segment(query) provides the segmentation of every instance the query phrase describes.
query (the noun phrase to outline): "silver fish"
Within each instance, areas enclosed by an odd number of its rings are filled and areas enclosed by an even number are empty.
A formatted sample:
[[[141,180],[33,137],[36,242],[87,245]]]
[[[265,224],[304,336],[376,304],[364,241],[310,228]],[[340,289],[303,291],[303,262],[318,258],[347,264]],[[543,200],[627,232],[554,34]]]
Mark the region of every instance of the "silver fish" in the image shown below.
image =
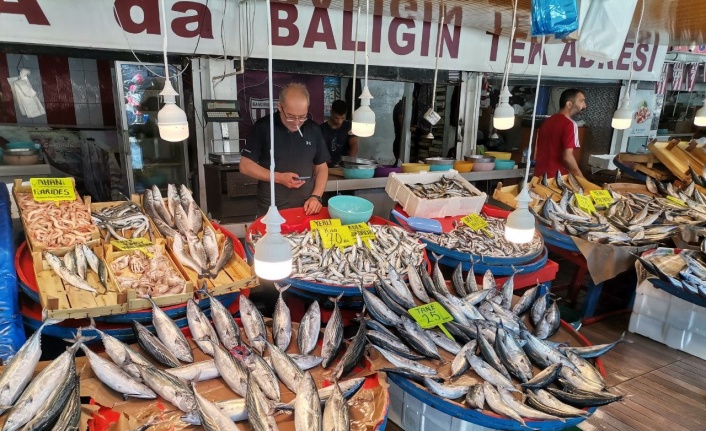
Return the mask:
[[[467,352],[466,355],[470,365],[477,374],[487,382],[489,382],[496,386],[500,386],[504,387],[508,390],[516,392],[519,392],[513,385],[511,381],[501,374],[482,359],[471,352]]]
[[[193,381],[197,382],[210,380],[219,377],[220,374],[213,359],[202,361],[178,367],[165,369],[166,372],[176,377],[188,382]]]
[[[50,252],[45,252],[45,259],[54,272],[63,280],[68,284],[76,288],[96,294],[98,293],[96,289],[76,273],[68,270],[64,265],[61,259],[60,259]]]
[[[276,373],[279,378],[293,393],[297,393],[299,389],[299,384],[304,374],[292,357],[291,357],[277,346],[266,342],[270,352],[269,363]]]
[[[338,384],[338,381],[333,383],[334,388],[332,396],[325,402],[322,424],[324,431],[350,431],[350,417],[348,405]]]
[[[140,371],[145,384],[149,387],[161,397],[182,411],[187,413],[196,409],[196,402],[192,390],[186,384],[176,377],[154,367],[135,364]]]
[[[93,352],[92,350],[82,344],[80,347],[86,355],[90,363],[92,369],[98,379],[112,389],[122,394],[125,399],[129,397],[147,399],[154,399],[158,396],[152,390],[143,384],[135,380],[128,374],[112,362],[107,360]]]
[[[218,341],[218,336],[215,330],[203,312],[192,298],[187,299],[187,323],[191,333],[192,339],[204,353],[210,356],[213,356],[213,347],[210,340]]]
[[[290,311],[288,307],[283,299],[282,294],[292,285],[288,284],[284,286],[277,283],[274,283],[279,293],[278,299],[275,305],[273,316],[272,328],[272,335],[274,342],[281,350],[286,351],[291,341],[292,331],[292,325]]]
[[[75,246],[74,250],[76,266],[76,273],[85,281],[87,277],[88,263],[86,257],[83,250],[82,243]]]
[[[408,283],[413,293],[418,299],[424,303],[428,303],[431,302],[423,285],[422,279],[420,278],[419,274],[414,266],[410,264],[407,268]]]
[[[241,429],[220,409],[212,402],[200,395],[196,389],[196,385],[192,381],[192,388],[196,405],[196,410],[199,415],[201,424],[206,431],[237,431]]]
[[[133,321],[133,330],[140,346],[154,358],[161,363],[169,367],[176,367],[180,366],[179,360],[159,338],[153,334],[137,321]],[[130,359],[130,355],[126,353],[122,360],[121,364],[129,363]],[[143,365],[152,365],[150,364],[140,364]]]
[[[230,236],[226,236],[226,238],[220,251],[218,260],[216,261],[211,270],[210,277],[216,277],[220,272],[230,261],[234,253],[234,249],[233,240]]]
[[[361,323],[356,334],[351,341],[348,347],[336,366],[333,372],[334,379],[339,379],[351,372],[364,356],[366,344],[365,330],[366,326],[365,323]],[[365,315],[365,309],[363,309],[362,315]]]
[[[68,401],[74,389],[78,384],[79,379],[76,373],[75,363],[72,362],[66,375],[60,377],[60,381],[56,382],[57,386],[48,399],[27,423],[23,426],[22,430],[43,430],[48,428],[58,417],[62,413],[62,408]]]
[[[51,431],[68,431],[77,430],[81,416],[80,382],[80,380],[76,378],[76,383],[69,397],[66,402],[60,415]]]
[[[218,243],[215,231],[209,226],[206,226],[203,233],[202,243],[205,250],[209,267],[213,267],[218,260],[219,254]]]
[[[323,358],[322,367],[326,368],[331,364],[338,354],[342,345],[343,337],[343,323],[341,313],[337,303],[343,295],[343,292],[336,298],[330,298],[334,303],[334,309],[324,331],[324,335],[322,344],[321,355]]]
[[[466,291],[465,284],[463,280],[462,273],[462,264],[460,261],[453,272],[452,277],[452,284],[458,296],[463,297],[470,293]]]
[[[181,206],[181,201],[175,185],[173,184],[168,184],[167,195],[167,204],[169,212],[173,218],[175,215],[177,206]]]
[[[173,250],[177,259],[182,265],[192,269],[199,275],[203,275],[205,270],[196,261],[193,257],[186,253],[181,235],[178,234],[173,237]]]
[[[388,351],[377,346],[372,346],[381,353],[384,358],[395,366],[408,369],[420,373],[434,375],[438,375],[436,369],[427,366],[420,363],[416,361],[409,360],[389,351]]]
[[[470,294],[476,292],[480,290],[477,284],[474,271],[474,264],[476,263],[471,257],[471,266],[467,274],[466,281],[466,291]]]
[[[150,296],[145,297],[151,302],[153,315],[152,322],[159,338],[170,351],[181,361],[190,363],[194,360],[191,347],[186,338],[174,321],[153,301]]]
[[[485,273],[484,275],[483,282],[483,289],[490,289],[497,290],[497,286],[494,275],[493,274],[489,268]]]
[[[305,372],[300,384],[300,389],[296,396],[294,405],[295,427],[296,431],[322,431],[322,416],[321,405],[316,386],[311,374]]]
[[[244,295],[240,295],[239,302],[241,317],[243,328],[252,347],[260,354],[264,354],[265,343],[262,341],[253,341],[259,338],[266,339],[267,333],[264,321],[262,316],[253,303]]]
[[[483,384],[473,384],[469,389],[465,399],[466,403],[472,408],[480,410],[484,409],[485,401],[485,397],[483,388]]]
[[[527,419],[536,420],[543,420],[564,421],[560,418],[531,408],[520,402],[508,391],[502,387],[498,387],[497,390],[503,402],[522,417]]]
[[[471,340],[463,346],[459,352],[456,355],[451,365],[451,377],[454,378],[458,377],[467,371],[470,366],[466,357],[466,352],[475,352],[477,345],[477,340]]]
[[[586,416],[590,415],[590,412],[578,409],[568,405],[558,400],[548,392],[544,390],[527,391],[527,403],[531,406],[546,413],[548,413],[560,417],[571,417]]]
[[[221,342],[228,351],[241,344],[239,328],[232,315],[224,305],[216,298],[211,295],[210,294],[204,283],[204,287],[199,291],[204,294],[207,295],[210,301],[211,315],[216,332]]]
[[[247,393],[245,397],[245,402],[247,418],[250,426],[256,431],[276,431],[278,428],[271,414],[272,409],[260,386],[250,374],[247,381]]]
[[[193,231],[188,231],[186,235],[187,237],[187,242],[189,246],[189,253],[196,262],[200,267],[205,269],[209,267],[208,257],[204,246],[202,242],[198,237]]]
[[[170,227],[175,227],[174,221],[168,209],[165,207],[163,197],[159,188],[154,184],[151,189],[152,195],[152,204],[157,215]]]
[[[246,369],[227,351],[223,347],[212,341],[214,349],[214,362],[219,373],[229,388],[242,397],[246,396],[247,389],[248,373]]]
[[[490,383],[486,381],[483,384],[483,389],[486,401],[491,410],[499,414],[510,418],[520,423],[524,426],[527,426],[521,416],[510,406],[502,399],[497,389]]]
[[[76,251],[72,250],[65,254],[63,258],[63,262],[65,266],[69,271],[76,272],[76,257],[75,252]]]
[[[424,378],[424,383],[427,389],[433,393],[444,398],[450,399],[452,400],[460,398],[466,395],[471,385],[457,385],[453,386],[440,383],[428,378]]]
[[[445,335],[441,333],[434,330],[425,330],[426,333],[432,340],[437,346],[455,355],[459,353],[462,347],[456,342]]]
[[[302,318],[299,327],[297,339],[297,343],[300,353],[305,355],[310,353],[316,346],[320,332],[321,320],[321,315],[318,301],[313,301]]]
[[[270,399],[275,401],[279,401],[281,397],[279,383],[275,372],[260,355],[256,354],[253,350],[248,350],[247,352],[239,357],[243,365],[250,373],[259,384],[264,394]]]

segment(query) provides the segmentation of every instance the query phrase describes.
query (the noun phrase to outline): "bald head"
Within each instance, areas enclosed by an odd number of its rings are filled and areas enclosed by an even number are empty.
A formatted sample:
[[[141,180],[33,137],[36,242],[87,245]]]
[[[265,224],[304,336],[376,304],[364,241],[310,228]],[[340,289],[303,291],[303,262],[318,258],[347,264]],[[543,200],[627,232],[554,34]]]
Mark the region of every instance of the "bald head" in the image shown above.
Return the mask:
[[[285,85],[280,92],[279,99],[282,104],[286,106],[287,101],[304,98],[308,106],[310,102],[310,97],[307,87],[300,83],[290,83]]]
[[[307,119],[309,109],[310,99],[309,93],[307,89],[303,84],[297,83],[290,83],[283,87],[279,96],[279,113],[283,123],[290,131],[294,131],[298,129],[299,125],[304,123]]]

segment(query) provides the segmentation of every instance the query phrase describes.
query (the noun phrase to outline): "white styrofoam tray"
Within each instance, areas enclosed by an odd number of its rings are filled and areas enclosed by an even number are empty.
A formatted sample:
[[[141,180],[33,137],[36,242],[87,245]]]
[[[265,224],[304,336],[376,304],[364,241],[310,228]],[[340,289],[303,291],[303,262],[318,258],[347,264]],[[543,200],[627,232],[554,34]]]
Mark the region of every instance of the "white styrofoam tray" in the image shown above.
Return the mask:
[[[439,172],[428,172],[404,174],[393,173],[388,178],[385,190],[392,200],[401,204],[407,214],[414,217],[439,218],[479,213],[487,199],[487,195],[481,192],[474,186],[466,180],[454,170]],[[457,197],[438,199],[425,199],[417,197],[405,184],[427,184],[439,181],[442,177],[453,178],[459,181],[463,186],[480,195],[473,197]]]

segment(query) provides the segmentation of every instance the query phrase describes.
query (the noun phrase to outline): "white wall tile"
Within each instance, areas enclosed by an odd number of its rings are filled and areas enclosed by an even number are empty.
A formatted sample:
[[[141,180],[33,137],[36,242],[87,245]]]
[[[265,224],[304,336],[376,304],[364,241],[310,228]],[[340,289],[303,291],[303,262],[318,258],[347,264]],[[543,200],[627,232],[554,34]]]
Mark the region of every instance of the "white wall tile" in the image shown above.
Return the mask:
[[[85,72],[82,70],[71,70],[70,75],[72,87],[73,97],[74,103],[78,104],[82,104],[87,103],[87,98],[86,91],[87,93],[85,78]]]

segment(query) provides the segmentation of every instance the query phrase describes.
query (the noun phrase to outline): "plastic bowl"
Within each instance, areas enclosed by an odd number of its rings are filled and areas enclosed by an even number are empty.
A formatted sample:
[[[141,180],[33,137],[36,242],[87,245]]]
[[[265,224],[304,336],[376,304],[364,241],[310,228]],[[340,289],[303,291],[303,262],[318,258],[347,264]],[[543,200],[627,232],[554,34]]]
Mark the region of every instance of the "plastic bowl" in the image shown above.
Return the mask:
[[[464,160],[476,163],[488,163],[493,162],[494,164],[495,158],[491,156],[477,155],[466,155],[468,156],[464,156]]]
[[[413,173],[426,172],[430,171],[430,165],[422,163],[403,163],[402,166],[402,172],[405,173]]]
[[[506,170],[513,169],[516,163],[512,160],[506,160],[496,159],[495,162],[495,170]]]
[[[343,177],[347,179],[366,179],[371,178],[374,176],[376,169],[374,168],[369,168],[365,169],[361,168],[342,168]]]
[[[401,167],[393,166],[386,166],[382,165],[377,168],[374,175],[376,177],[386,177],[390,175],[392,173],[399,173],[403,172]]]
[[[508,152],[488,151],[486,151],[483,155],[483,156],[490,157],[494,157],[495,159],[504,160],[510,160],[512,155],[512,153]]]
[[[495,169],[495,162],[475,162],[472,167],[472,171],[476,172],[483,171],[491,171]]]
[[[37,147],[35,143],[33,142],[12,142],[6,144],[5,147],[10,150],[15,149],[26,149],[33,150]]]
[[[347,195],[339,195],[333,197],[328,200],[328,209],[329,213],[332,218],[340,219],[342,224],[345,225],[367,222],[371,217],[373,212],[374,206],[370,201],[359,197]]]
[[[434,165],[430,165],[430,171],[447,171],[453,168],[453,164],[445,165],[432,164]]]
[[[471,171],[474,164],[473,162],[465,161],[456,161],[453,166],[453,169],[459,172],[460,173],[470,172]]]

